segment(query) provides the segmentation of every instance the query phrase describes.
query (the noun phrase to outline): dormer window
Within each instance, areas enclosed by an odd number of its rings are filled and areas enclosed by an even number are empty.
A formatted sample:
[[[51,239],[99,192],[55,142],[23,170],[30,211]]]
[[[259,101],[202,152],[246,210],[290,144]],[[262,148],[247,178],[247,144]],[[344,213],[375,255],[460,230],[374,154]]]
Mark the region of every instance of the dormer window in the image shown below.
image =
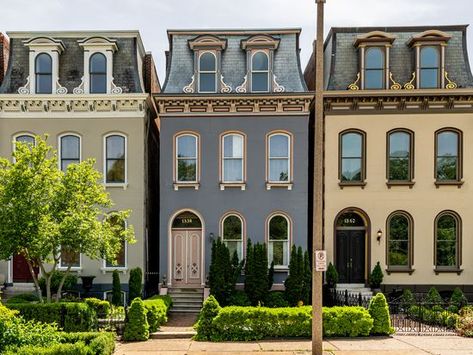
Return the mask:
[[[115,85],[113,74],[113,57],[118,48],[116,41],[105,37],[90,37],[79,41],[79,46],[83,48],[84,52],[84,73],[81,84],[73,90],[73,94],[121,94],[123,90],[121,87]]]
[[[65,47],[62,41],[47,37],[36,37],[22,42],[29,48],[29,75],[24,86],[18,89],[18,93],[23,94],[66,94],[68,89],[60,85],[59,70],[59,56],[64,51]]]
[[[102,53],[94,53],[90,58],[90,70],[89,74],[90,82],[90,93],[107,93],[107,61],[105,55]]]
[[[269,57],[267,53],[263,51],[257,51],[252,55],[251,66],[251,74],[252,92],[269,92]]]
[[[200,54],[199,61],[199,79],[198,77],[199,85],[199,93],[215,93],[217,86],[217,57],[215,53],[206,51]]]
[[[225,83],[221,68],[222,51],[226,49],[227,41],[211,35],[202,35],[188,41],[189,47],[194,53],[194,71],[192,77],[189,79],[190,83],[183,88],[184,93],[218,93],[228,93],[232,91],[231,87]]]
[[[437,30],[428,30],[414,36],[409,40],[408,45],[415,50],[416,63],[415,72],[414,71],[412,82],[415,80],[416,88],[423,89],[429,89],[444,88],[447,74],[445,68],[445,52],[447,44],[451,37],[451,36],[444,32]]]
[[[358,79],[361,85],[361,89],[370,90],[380,90],[389,89],[390,77],[391,77],[390,66],[390,50],[395,39],[393,35],[380,31],[373,31],[357,37],[354,46],[359,49],[360,59],[360,70]]]
[[[255,92],[253,93],[276,92],[284,92],[285,88],[277,83],[275,74],[274,73],[274,55],[279,46],[280,40],[267,35],[256,35],[241,41],[241,48],[247,52],[247,73],[243,80],[242,84],[236,88],[237,93]]]
[[[40,94],[52,94],[52,59],[50,55],[46,53],[41,53],[36,56],[35,63],[35,82],[36,86],[35,89],[35,93]]]

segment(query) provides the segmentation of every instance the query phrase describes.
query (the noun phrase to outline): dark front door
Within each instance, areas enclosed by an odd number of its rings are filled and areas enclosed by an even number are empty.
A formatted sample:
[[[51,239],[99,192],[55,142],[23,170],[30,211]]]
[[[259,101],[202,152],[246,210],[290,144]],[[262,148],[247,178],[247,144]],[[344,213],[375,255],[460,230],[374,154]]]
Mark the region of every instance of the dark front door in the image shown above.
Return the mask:
[[[19,283],[33,282],[33,281],[26,259],[21,255],[17,255],[13,257],[13,282],[21,282]],[[36,274],[38,274],[38,268],[34,268]]]
[[[336,265],[339,276],[339,283],[365,283],[365,230],[337,230],[336,239]]]

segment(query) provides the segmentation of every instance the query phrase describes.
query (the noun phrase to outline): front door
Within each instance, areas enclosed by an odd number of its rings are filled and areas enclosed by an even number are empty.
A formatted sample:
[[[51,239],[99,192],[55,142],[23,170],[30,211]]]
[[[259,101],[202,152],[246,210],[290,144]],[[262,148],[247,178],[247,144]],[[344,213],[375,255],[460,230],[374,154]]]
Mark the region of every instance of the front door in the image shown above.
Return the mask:
[[[201,285],[201,253],[202,229],[193,229],[183,230],[179,229],[177,230],[172,230],[173,254],[173,264],[172,284],[177,286],[194,285]]]
[[[337,230],[336,239],[336,265],[339,276],[339,283],[365,283],[365,230]]]
[[[33,279],[30,272],[29,267],[25,258],[21,255],[15,255],[13,258],[13,282],[24,283],[33,282]],[[35,274],[37,275],[39,270],[37,269],[39,268],[34,268]]]

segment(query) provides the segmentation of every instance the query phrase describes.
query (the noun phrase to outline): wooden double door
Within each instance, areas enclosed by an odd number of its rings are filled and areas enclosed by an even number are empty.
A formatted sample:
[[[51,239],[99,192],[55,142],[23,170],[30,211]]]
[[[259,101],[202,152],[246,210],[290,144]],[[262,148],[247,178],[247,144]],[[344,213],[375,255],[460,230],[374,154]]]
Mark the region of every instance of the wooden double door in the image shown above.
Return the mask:
[[[172,229],[172,284],[175,286],[194,286],[201,285],[202,279],[201,261],[202,231],[201,229]]]
[[[26,260],[22,255],[14,255],[12,264],[13,278],[13,282],[23,283],[27,283],[34,282]],[[39,270],[36,266],[33,269],[36,275],[38,274]]]
[[[366,229],[343,229],[336,232],[336,267],[339,274],[339,283],[365,283],[366,257]]]

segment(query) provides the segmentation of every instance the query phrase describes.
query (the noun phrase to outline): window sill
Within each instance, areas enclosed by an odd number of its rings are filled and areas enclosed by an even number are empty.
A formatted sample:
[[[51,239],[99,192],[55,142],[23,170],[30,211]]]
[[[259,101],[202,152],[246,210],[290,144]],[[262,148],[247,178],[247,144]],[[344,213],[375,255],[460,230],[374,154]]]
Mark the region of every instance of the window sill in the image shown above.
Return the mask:
[[[342,189],[346,187],[361,187],[363,190],[367,184],[367,183],[363,181],[361,182],[339,182],[338,186],[339,184],[340,189]]]
[[[105,188],[123,188],[123,190],[127,190],[128,186],[128,183],[104,183]]]
[[[274,268],[274,272],[278,272],[283,273],[283,272],[285,273],[289,271],[289,267],[287,266],[275,266]]]
[[[128,267],[103,267],[99,270],[101,270],[103,274],[108,273],[114,272],[116,270],[121,273],[126,274],[128,270]]]
[[[409,268],[389,268],[385,270],[388,275],[389,275],[392,273],[407,273],[410,275],[412,275],[414,273],[415,269]]]
[[[247,190],[246,189],[246,183],[222,183],[224,182],[220,183],[220,190],[223,191],[227,188],[239,188],[243,191]]]
[[[71,267],[69,271],[71,272],[75,272],[79,274],[82,272],[83,268],[81,267]],[[57,267],[57,270],[62,271],[67,271],[68,267]]]
[[[455,273],[458,275],[460,275],[463,271],[463,269],[457,268],[434,268],[434,271],[436,275],[439,275],[441,273]]]
[[[414,185],[415,185],[415,181],[387,181],[386,184],[390,190],[391,187],[400,186],[408,186],[411,190]]]
[[[181,182],[177,183],[175,182],[173,185],[174,190],[177,191],[181,188],[192,188],[199,191],[200,183],[196,182],[186,183]]]
[[[438,189],[441,186],[457,186],[459,189],[464,183],[465,182],[461,180],[459,181],[440,181],[438,180],[434,182],[436,183],[435,184]]]
[[[266,188],[267,190],[271,190],[273,188],[285,188],[288,190],[292,190],[293,186],[293,185],[292,181],[291,183],[271,182],[266,182]]]

